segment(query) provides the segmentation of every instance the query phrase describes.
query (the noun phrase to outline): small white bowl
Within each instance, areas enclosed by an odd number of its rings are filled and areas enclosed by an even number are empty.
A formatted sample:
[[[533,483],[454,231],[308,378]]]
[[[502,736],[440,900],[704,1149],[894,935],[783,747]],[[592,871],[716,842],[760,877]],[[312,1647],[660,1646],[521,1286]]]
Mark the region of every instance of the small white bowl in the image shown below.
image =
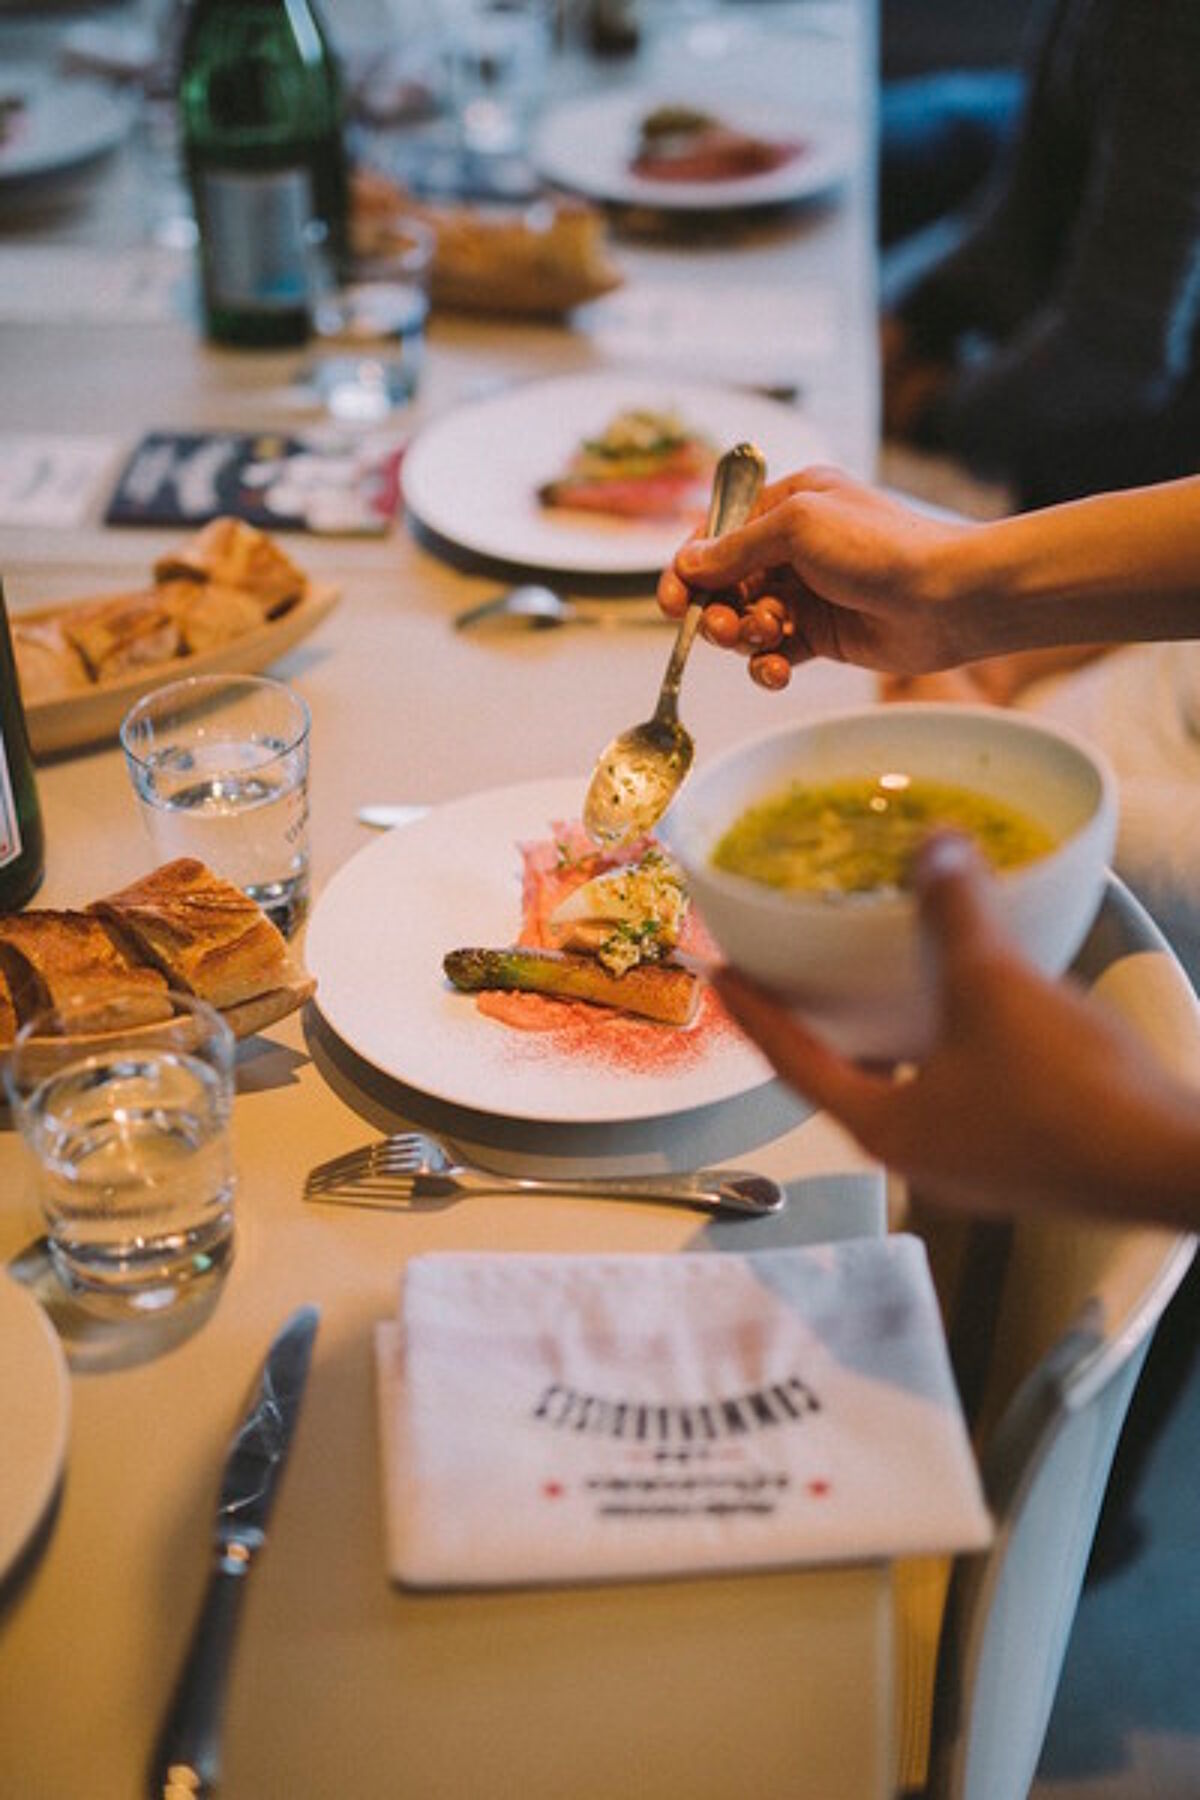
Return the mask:
[[[845,1053],[866,1061],[918,1059],[930,1045],[934,1025],[933,996],[919,946],[915,902],[910,894],[822,896],[784,892],[713,867],[710,855],[724,832],[748,807],[781,792],[795,779],[816,783],[896,771],[949,782],[1007,802],[1043,824],[1057,840],[1053,851],[995,876],[999,913],[1010,935],[1037,967],[1053,975],[1065,970],[1086,935],[1101,900],[1117,831],[1116,783],[1107,763],[1090,746],[1060,728],[997,707],[904,703],[839,714],[778,730],[735,747],[694,773],[662,823],[659,835],[687,874],[694,903],[726,960],[779,995],[804,1021]]]

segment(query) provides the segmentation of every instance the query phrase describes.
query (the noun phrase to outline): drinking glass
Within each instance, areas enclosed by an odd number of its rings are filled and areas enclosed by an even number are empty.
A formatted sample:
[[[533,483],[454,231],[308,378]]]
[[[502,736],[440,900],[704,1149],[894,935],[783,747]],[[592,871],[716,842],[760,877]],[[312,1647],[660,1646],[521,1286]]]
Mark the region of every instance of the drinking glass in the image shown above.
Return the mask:
[[[420,220],[399,222],[389,230],[388,240],[370,252],[352,255],[345,269],[322,285],[313,307],[312,359],[304,375],[331,416],[347,424],[375,424],[412,399],[420,379],[435,246],[435,233]]]
[[[248,894],[286,935],[296,928],[307,910],[309,889],[308,804],[310,713],[304,700],[283,684],[265,677],[213,675],[186,678],[154,690],[137,702],[123,720],[120,735],[130,776],[151,843],[162,860],[193,856]]]
[[[64,1286],[84,1305],[111,1313],[157,1313],[211,1285],[232,1259],[235,1181],[229,1129],[233,1095],[234,1038],[229,1026],[211,1006],[187,994],[165,994],[162,1019],[146,1024],[145,991],[132,996],[72,1001],[37,1012],[19,1031],[4,1071],[17,1129],[30,1154],[52,1262]]]
[[[460,152],[468,158],[511,157],[524,151],[531,119],[543,99],[547,83],[553,38],[550,0],[442,0],[449,99],[457,130]]]

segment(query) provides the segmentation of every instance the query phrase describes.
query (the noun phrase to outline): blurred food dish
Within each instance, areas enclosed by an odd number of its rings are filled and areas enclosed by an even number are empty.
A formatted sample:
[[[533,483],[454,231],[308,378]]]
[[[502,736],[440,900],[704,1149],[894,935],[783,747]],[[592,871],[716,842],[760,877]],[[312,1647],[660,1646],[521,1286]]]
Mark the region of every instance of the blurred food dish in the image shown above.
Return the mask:
[[[311,582],[269,535],[239,520],[225,517],[214,520],[158,562],[145,588],[82,599],[17,614],[12,619],[13,643],[33,749],[37,755],[67,749],[114,734],[130,704],[148,690],[178,676],[218,672],[248,673],[264,668],[318,625],[340,597],[334,585]]]
[[[535,133],[531,155],[543,178],[598,201],[670,211],[706,211],[760,207],[816,198],[835,188],[850,171],[852,140],[827,124],[808,126],[780,103],[755,95],[718,93],[695,101],[673,93],[625,90],[599,93],[546,112]],[[646,144],[647,122],[691,119],[692,132],[661,135],[657,146]]]
[[[519,206],[478,206],[465,203],[435,203],[421,200],[383,175],[360,169],[354,179],[354,237],[356,248],[366,254],[383,249],[413,218],[433,228],[436,240],[432,279],[432,302],[437,309],[555,317],[620,286],[623,277],[609,250],[604,215],[584,201],[567,197],[544,197]]]
[[[516,566],[585,574],[634,576],[657,573],[677,550],[688,527],[677,512],[668,517],[608,516],[589,510],[547,507],[540,497],[546,484],[560,479],[583,441],[601,437],[614,419],[628,413],[661,414],[686,420],[689,429],[721,450],[747,438],[761,447],[769,468],[779,472],[829,458],[810,421],[796,407],[733,387],[631,372],[606,371],[526,383],[449,411],[420,431],[405,456],[404,475],[405,502],[420,524],[457,547]]]

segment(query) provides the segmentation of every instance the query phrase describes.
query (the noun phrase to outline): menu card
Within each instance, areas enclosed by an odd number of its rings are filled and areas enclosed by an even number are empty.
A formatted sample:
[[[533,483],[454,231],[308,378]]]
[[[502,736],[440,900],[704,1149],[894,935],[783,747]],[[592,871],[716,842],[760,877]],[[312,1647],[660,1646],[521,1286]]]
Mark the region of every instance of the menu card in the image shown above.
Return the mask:
[[[218,515],[233,515],[266,530],[292,529],[326,533],[386,532],[398,509],[401,444],[389,437],[354,440],[262,433],[152,431],[140,441],[121,473],[104,515],[109,525],[197,526]]]

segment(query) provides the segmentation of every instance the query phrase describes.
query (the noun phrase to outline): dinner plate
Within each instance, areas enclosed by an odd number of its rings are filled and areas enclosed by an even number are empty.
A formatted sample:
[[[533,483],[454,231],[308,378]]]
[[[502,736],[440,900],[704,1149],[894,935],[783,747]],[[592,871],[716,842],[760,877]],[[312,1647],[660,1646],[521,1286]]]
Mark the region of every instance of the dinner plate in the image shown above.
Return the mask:
[[[56,1489],[66,1455],[70,1397],[66,1365],[59,1341],[41,1306],[23,1286],[0,1271],[0,1577],[15,1563],[40,1523]]]
[[[784,204],[818,197],[838,186],[853,164],[853,139],[824,122],[818,127],[807,127],[780,100],[738,91],[698,97],[682,95],[677,91],[624,90],[572,101],[543,115],[531,146],[534,164],[545,179],[600,201],[682,212],[708,212]],[[779,167],[742,177],[712,181],[661,180],[640,176],[631,167],[643,119],[660,106],[696,105],[728,125],[769,139],[801,141],[803,150]]]
[[[25,705],[33,753],[40,755],[66,750],[115,736],[126,711],[142,694],[178,678],[215,673],[252,673],[264,669],[317,627],[337,604],[341,591],[333,584],[311,582],[300,601],[281,616],[207,651],[144,666],[119,679],[71,691],[62,696]],[[61,615],[66,608],[60,606],[21,612],[15,616],[26,622]]]
[[[540,781],[484,792],[442,806],[362,850],[333,878],[316,903],[308,928],[306,953],[309,970],[317,979],[316,1006],[339,1037],[371,1066],[426,1094],[476,1111],[545,1122],[578,1123],[618,1122],[662,1116],[734,1097],[772,1079],[765,1060],[727,1020],[702,1008],[701,1025],[687,1032],[647,1024],[613,1044],[568,1034],[517,1031],[479,1013],[473,996],[454,992],[443,975],[442,958],[453,947],[507,945],[517,937],[521,906],[521,843],[552,837],[554,824],[577,819],[586,782],[581,778]]]
[[[692,528],[688,519],[636,521],[541,507],[536,496],[540,485],[560,475],[582,439],[601,434],[618,413],[635,408],[672,412],[723,449],[747,438],[760,446],[774,476],[829,457],[813,426],[796,407],[733,387],[627,372],[602,371],[522,384],[450,411],[419,432],[406,454],[403,479],[406,505],[419,523],[461,549],[521,566],[567,573],[632,576],[654,574],[667,563]]]
[[[132,99],[99,82],[80,78],[49,82],[0,80],[0,98],[15,98],[20,102],[0,143],[0,199],[18,196],[28,189],[74,176],[118,147],[130,131],[135,117]]]

